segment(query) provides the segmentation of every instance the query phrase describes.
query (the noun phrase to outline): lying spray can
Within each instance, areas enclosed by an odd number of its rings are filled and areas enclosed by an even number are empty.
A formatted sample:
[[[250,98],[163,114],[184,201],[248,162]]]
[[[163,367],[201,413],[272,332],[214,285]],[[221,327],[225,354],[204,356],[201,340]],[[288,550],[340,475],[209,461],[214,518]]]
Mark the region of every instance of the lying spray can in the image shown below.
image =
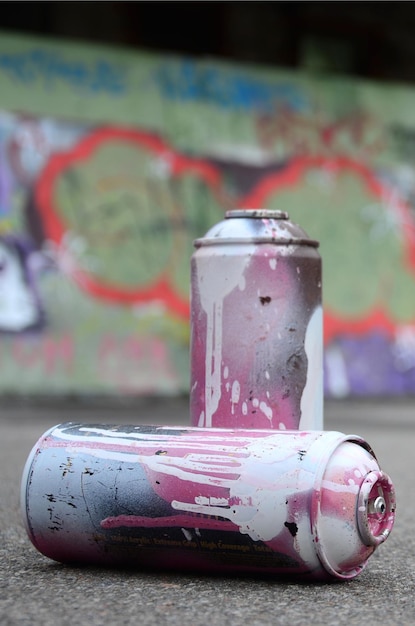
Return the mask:
[[[317,250],[318,242],[311,240],[301,228],[289,221],[287,213],[274,210],[234,210],[227,212],[225,220],[216,225],[202,238],[195,241],[196,250],[191,260],[191,368],[190,417],[192,426],[285,429],[323,429],[323,399],[321,258]]]
[[[27,461],[22,481],[22,511],[28,535],[36,548],[47,557],[62,562],[177,569],[221,573],[256,573],[301,577],[308,579],[348,579],[358,575],[378,545],[386,539],[393,525],[395,512],[394,488],[388,476],[382,472],[369,445],[360,437],[327,431],[296,431],[207,429],[178,427],[89,425],[66,423],[47,431],[34,448]]]

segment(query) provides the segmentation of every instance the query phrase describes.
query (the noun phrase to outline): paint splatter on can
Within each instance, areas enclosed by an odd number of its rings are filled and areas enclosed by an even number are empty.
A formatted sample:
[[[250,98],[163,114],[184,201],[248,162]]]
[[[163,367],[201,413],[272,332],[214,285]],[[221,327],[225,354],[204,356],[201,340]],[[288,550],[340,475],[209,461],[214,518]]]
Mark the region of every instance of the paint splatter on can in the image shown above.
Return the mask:
[[[298,577],[308,579],[349,579],[359,574],[374,551],[389,536],[395,517],[395,496],[391,479],[381,470],[370,446],[361,437],[328,431],[290,431],[142,426],[119,426],[66,423],[47,431],[29,454],[22,480],[22,511],[27,532],[34,546],[47,557],[62,562],[224,573],[256,573]]]
[[[191,372],[190,413],[192,426],[288,429],[323,429],[323,399],[321,258],[317,250],[318,242],[310,239],[304,230],[290,221],[286,212],[266,210],[234,210],[226,212],[226,218],[196,241],[191,263]]]

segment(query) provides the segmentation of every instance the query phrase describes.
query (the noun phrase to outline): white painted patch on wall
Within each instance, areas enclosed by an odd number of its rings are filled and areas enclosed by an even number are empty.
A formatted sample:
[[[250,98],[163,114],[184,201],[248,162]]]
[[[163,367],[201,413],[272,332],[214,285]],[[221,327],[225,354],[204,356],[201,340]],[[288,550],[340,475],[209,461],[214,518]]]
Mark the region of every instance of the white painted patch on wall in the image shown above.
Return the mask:
[[[336,346],[330,346],[325,350],[327,385],[329,392],[335,397],[341,398],[347,396],[350,390],[350,386],[348,380],[347,369],[344,357],[340,348]]]

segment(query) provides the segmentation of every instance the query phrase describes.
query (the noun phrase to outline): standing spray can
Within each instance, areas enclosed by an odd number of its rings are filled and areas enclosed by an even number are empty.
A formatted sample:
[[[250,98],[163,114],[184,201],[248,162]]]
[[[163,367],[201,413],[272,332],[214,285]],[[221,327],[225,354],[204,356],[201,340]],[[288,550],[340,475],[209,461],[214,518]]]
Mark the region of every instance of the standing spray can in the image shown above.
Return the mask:
[[[321,258],[318,252],[318,242],[310,239],[304,230],[290,221],[287,213],[273,210],[233,210],[227,212],[224,220],[208,231],[204,238],[195,240],[196,249],[191,262],[191,372],[190,413],[192,426],[286,429],[323,429],[323,350],[321,276]]]
[[[27,532],[35,547],[47,557],[64,563],[83,563],[142,568],[147,567],[221,573],[258,573],[316,579],[348,579],[358,575],[378,545],[385,541],[393,525],[395,512],[394,488],[388,476],[382,472],[369,445],[361,437],[328,431],[235,430],[208,428],[94,425],[66,423],[47,431],[34,448],[27,461],[22,481],[22,511]]]

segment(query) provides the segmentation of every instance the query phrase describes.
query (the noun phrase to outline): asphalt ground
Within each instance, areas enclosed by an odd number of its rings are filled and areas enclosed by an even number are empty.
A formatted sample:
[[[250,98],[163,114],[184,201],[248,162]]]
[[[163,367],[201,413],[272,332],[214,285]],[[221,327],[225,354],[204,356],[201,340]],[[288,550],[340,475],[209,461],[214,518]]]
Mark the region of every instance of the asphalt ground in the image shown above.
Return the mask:
[[[40,435],[51,426],[66,421],[130,424],[170,424],[185,425],[189,423],[187,398],[145,399],[137,403],[111,404],[101,402],[45,402],[42,407],[38,402],[4,402],[0,414],[0,626],[98,625],[157,625],[202,626],[216,624],[259,626],[266,625],[376,625],[411,626],[415,624],[415,506],[414,495],[415,419],[415,398],[402,400],[325,401],[325,429],[357,434],[365,438],[373,447],[382,469],[392,477],[397,493],[397,513],[395,526],[389,538],[370,558],[366,569],[352,581],[321,584],[253,577],[170,573],[163,571],[128,571],[91,567],[74,567],[58,564],[41,555],[31,544],[21,521],[19,505],[20,481],[27,456]]]

